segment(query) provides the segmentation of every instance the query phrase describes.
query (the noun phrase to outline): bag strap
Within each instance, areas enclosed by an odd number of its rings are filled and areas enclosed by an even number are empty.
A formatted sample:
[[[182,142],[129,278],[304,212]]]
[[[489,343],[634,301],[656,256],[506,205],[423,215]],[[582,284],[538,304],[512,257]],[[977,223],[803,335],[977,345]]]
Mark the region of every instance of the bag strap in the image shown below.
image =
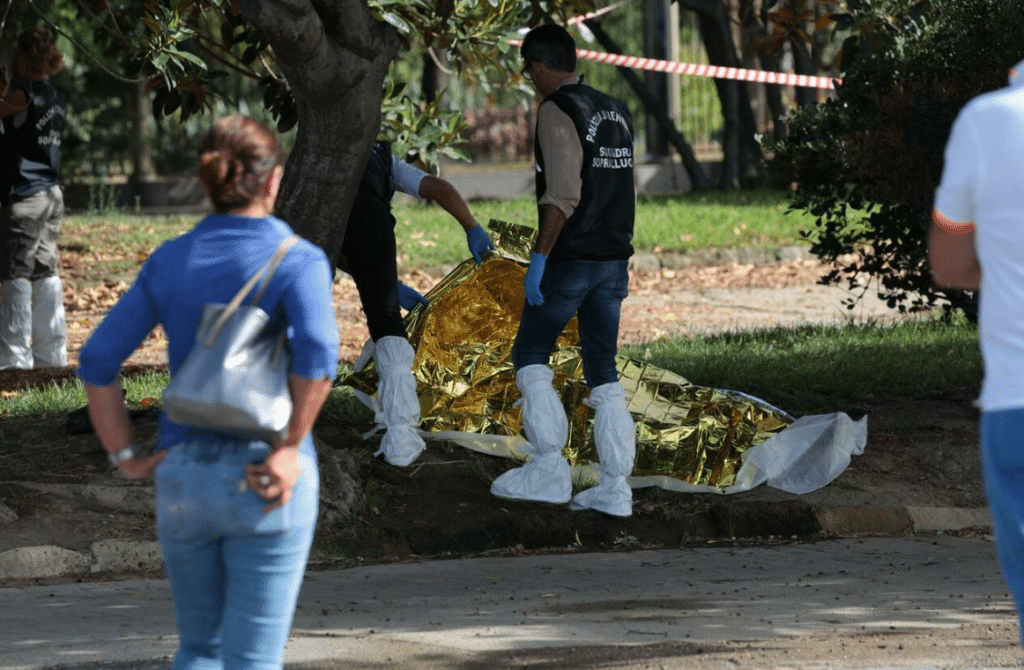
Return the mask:
[[[299,235],[294,235],[281,242],[275,253],[261,271],[265,273],[256,294],[250,302],[251,307],[257,305],[262,298],[268,286],[270,279],[276,271],[286,255],[291,248],[299,239]]]
[[[256,285],[263,278],[258,291],[249,305],[256,305],[264,294],[271,278],[292,246],[299,240],[300,236],[296,234],[285,239],[280,243],[272,257],[262,266],[256,272],[242,287],[221,313],[211,329],[203,346],[210,347],[224,325],[233,313],[238,309],[245,297]]]

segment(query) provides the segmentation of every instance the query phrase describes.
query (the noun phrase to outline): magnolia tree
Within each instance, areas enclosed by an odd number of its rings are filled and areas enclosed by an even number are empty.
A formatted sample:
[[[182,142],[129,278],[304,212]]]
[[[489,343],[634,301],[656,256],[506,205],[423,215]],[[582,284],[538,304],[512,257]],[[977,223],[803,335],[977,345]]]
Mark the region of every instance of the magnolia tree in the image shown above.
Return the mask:
[[[593,0],[155,0],[142,4],[137,0],[11,0],[35,13],[97,62],[117,62],[131,82],[144,82],[152,96],[152,111],[157,118],[174,115],[183,120],[209,110],[212,97],[219,95],[228,69],[259,81],[265,106],[277,122],[278,131],[297,130],[277,202],[277,213],[308,239],[321,246],[334,263],[339,256],[347,218],[370,148],[384,121],[389,135],[404,148],[422,153],[453,152],[451,145],[463,127],[459,115],[407,96],[402,86],[389,79],[389,66],[403,50],[418,43],[466,77],[482,84],[507,80],[514,72],[516,30],[546,20],[558,20],[593,9]]]

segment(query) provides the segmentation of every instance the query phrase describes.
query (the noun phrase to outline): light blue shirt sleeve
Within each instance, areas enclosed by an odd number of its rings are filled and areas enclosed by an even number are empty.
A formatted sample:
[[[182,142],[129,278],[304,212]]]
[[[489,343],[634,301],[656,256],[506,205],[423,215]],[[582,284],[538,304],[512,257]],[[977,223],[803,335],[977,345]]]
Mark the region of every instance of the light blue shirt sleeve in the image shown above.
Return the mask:
[[[158,312],[145,286],[149,268],[148,262],[140,272],[135,282],[110,310],[88,340],[79,355],[79,365],[77,373],[80,379],[94,386],[107,386],[117,378],[122,364],[144,340],[158,323]]]
[[[392,162],[391,179],[393,188],[397,191],[410,195],[419,196],[419,187],[422,179],[429,174],[392,155]]]
[[[293,354],[291,373],[309,379],[333,378],[337,373],[338,358],[340,343],[337,323],[333,307],[332,283],[329,264],[324,252],[308,243],[310,255],[296,265],[297,269],[289,285],[282,294],[282,301],[290,328],[290,343]]]

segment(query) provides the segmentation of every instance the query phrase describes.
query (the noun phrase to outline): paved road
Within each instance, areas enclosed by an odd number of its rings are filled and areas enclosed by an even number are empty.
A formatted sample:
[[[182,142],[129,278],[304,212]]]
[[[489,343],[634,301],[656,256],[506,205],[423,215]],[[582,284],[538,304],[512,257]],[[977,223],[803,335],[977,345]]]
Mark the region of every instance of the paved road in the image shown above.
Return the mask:
[[[987,538],[936,537],[866,538],[743,548],[714,546],[692,549],[430,561],[311,572],[305,582],[288,651],[288,668],[400,668],[412,670],[498,668],[803,668],[980,668],[1020,666],[1016,619]],[[7,670],[46,668],[162,668],[176,647],[169,592],[161,579],[12,586],[0,589],[0,668]]]

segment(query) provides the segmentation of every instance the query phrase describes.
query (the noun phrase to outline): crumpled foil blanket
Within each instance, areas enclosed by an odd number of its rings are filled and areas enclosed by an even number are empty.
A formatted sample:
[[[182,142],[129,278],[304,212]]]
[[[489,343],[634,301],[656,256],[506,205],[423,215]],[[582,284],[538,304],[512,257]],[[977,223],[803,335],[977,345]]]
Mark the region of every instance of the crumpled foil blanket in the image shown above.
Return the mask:
[[[519,398],[510,356],[524,301],[523,280],[535,229],[493,220],[489,224],[496,249],[480,266],[470,259],[458,266],[428,293],[429,307],[418,306],[406,316],[405,324],[416,353],[413,372],[417,380],[422,418],[420,428],[427,433],[453,432],[523,439],[520,410],[514,405]],[[733,485],[744,451],[779,432],[794,420],[785,412],[744,394],[693,385],[677,374],[619,355],[617,365],[629,408],[637,426],[637,453],[633,476],[668,476],[692,484],[724,488]],[[574,467],[599,461],[592,437],[593,412],[583,401],[590,392],[583,379],[576,320],[572,320],[560,337],[551,358],[555,385],[569,418],[570,437],[563,453]],[[340,382],[371,396],[376,393],[377,378],[372,361]]]

